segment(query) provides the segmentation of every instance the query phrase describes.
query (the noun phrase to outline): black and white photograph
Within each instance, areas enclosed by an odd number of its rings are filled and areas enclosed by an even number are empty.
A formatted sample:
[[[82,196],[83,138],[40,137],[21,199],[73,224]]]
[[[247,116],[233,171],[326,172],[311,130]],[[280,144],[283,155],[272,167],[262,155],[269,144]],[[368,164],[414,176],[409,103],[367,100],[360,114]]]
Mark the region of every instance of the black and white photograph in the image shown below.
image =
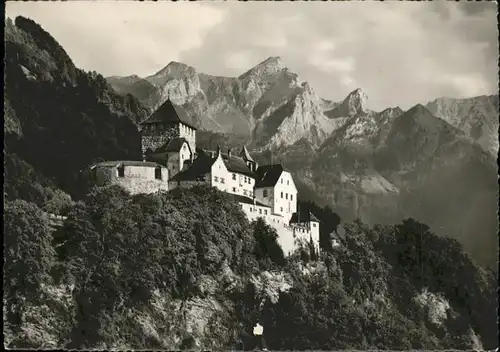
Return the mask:
[[[3,347],[8,350],[82,350],[255,351],[494,350],[498,348],[498,245],[499,55],[497,2],[487,1],[147,1],[120,0],[18,1],[5,1],[4,34],[4,176]]]

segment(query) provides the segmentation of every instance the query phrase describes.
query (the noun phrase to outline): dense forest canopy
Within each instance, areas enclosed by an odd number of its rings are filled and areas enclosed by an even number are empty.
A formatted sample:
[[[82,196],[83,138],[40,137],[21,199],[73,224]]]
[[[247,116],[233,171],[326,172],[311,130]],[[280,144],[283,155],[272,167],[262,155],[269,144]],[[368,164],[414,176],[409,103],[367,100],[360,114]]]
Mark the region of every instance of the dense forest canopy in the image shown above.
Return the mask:
[[[131,196],[117,185],[92,189],[84,199],[73,206],[63,227],[53,232],[40,209],[34,204],[19,200],[5,203],[6,265],[5,299],[8,310],[7,325],[10,346],[35,348],[44,343],[25,336],[34,313],[39,320],[52,319],[51,338],[57,337],[56,345],[71,348],[109,347],[121,343],[132,348],[177,348],[175,344],[150,336],[146,339],[135,317],[144,314],[158,320],[158,307],[152,303],[159,294],[167,303],[163,310],[171,309],[175,301],[214,300],[222,307],[213,318],[221,333],[206,331],[204,336],[192,336],[175,321],[156,321],[182,333],[182,340],[191,338],[213,348],[252,348],[257,342],[250,331],[257,320],[265,327],[265,344],[272,349],[347,349],[471,348],[477,339],[490,348],[495,344],[495,276],[475,264],[456,241],[436,236],[424,225],[410,219],[399,225],[368,227],[359,222],[346,225],[342,245],[315,258],[298,254],[285,259],[276,239],[276,232],[260,220],[249,224],[244,214],[226,194],[206,187],[172,191],[164,194]],[[276,300],[268,299],[252,278],[264,272],[285,274],[290,289],[277,293]],[[63,304],[47,293],[47,286],[72,288],[71,303]],[[59,308],[50,314],[33,308],[47,300]],[[439,305],[449,304],[449,308],[439,314]]]

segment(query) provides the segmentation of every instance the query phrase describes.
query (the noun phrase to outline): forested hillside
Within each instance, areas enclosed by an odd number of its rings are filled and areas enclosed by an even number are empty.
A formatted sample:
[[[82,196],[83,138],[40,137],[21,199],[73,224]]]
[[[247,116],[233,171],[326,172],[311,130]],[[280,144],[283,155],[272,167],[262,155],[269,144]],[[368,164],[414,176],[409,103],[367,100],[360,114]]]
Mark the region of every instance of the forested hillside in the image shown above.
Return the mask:
[[[37,197],[48,198],[40,188],[50,186],[74,193],[80,170],[95,161],[123,158],[127,159],[140,157],[140,135],[134,122],[146,118],[147,112],[132,96],[120,96],[110,88],[102,76],[94,72],[85,72],[76,68],[64,49],[46,32],[37,24],[29,19],[17,17],[14,23],[8,18],[5,28],[5,117],[4,132],[6,197],[28,196],[33,199],[33,192],[40,193]]]
[[[496,342],[495,313],[496,301],[494,276],[475,265],[456,241],[435,236],[426,226],[410,220],[398,225],[369,228],[360,223],[344,224],[345,233],[341,240],[342,245],[316,258],[305,253],[284,260],[273,230],[261,222],[249,224],[244,214],[226,194],[207,188],[173,191],[165,194],[130,196],[120,188],[112,187],[92,189],[86,198],[71,209],[64,227],[53,233],[36,205],[20,200],[6,203],[4,219],[6,251],[4,297],[6,310],[5,343],[8,348],[199,349],[251,349],[263,343],[271,350],[336,349],[450,349],[494,348]],[[258,322],[264,326],[263,342],[252,335],[252,328]]]

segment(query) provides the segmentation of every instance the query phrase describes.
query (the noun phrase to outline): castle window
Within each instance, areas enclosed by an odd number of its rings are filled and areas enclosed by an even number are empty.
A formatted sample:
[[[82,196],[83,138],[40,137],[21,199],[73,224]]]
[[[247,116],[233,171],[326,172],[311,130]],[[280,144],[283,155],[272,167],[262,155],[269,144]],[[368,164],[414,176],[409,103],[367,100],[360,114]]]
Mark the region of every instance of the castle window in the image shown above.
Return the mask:
[[[220,181],[223,185],[225,183],[225,179],[221,177],[220,180]]]
[[[262,209],[259,209],[259,214],[262,214]]]
[[[283,179],[281,179],[281,184],[283,184]]]
[[[118,177],[122,177],[126,176],[124,174],[124,165],[121,165],[117,167],[118,173]]]
[[[218,182],[218,177],[216,176],[214,176],[214,182]]]
[[[265,189],[263,191],[263,196],[264,198],[268,197],[268,191],[269,190]]]
[[[294,201],[293,200],[293,195],[291,193],[290,198],[290,200]]]
[[[243,190],[245,191],[243,192],[246,197],[247,194],[247,190]]]
[[[283,212],[283,207],[280,207],[280,211]]]
[[[289,185],[289,181],[287,179],[287,185]]]
[[[161,180],[162,178],[162,171],[160,167],[156,167],[155,170],[155,179]]]
[[[283,198],[283,192],[281,192],[281,198]]]
[[[233,192],[237,193],[236,192],[236,188],[234,187],[232,188]]]
[[[267,210],[263,210],[265,211],[265,215],[267,215]]]
[[[288,199],[288,193],[285,194],[285,199]]]
[[[313,223],[313,227],[316,227],[316,223]]]
[[[236,174],[233,173],[232,175],[232,179],[235,180],[236,180]]]

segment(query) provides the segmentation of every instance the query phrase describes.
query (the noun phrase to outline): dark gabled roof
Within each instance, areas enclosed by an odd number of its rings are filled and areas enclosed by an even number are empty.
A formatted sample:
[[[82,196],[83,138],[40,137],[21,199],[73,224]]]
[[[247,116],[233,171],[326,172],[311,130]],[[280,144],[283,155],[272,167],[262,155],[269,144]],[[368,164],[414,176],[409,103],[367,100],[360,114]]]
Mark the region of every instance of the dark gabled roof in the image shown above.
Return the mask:
[[[117,161],[106,161],[97,163],[91,166],[91,168],[98,167],[117,167],[121,165],[126,166],[141,166],[152,167],[156,167],[158,166],[163,167],[163,166],[159,164],[154,162],[142,161],[125,161],[119,160]]]
[[[299,212],[293,213],[291,219],[290,218],[290,223],[304,223],[312,221],[316,222],[320,222],[320,221],[314,214],[309,211],[304,211],[300,212],[300,219],[299,216]]]
[[[183,108],[172,103],[170,99],[168,99],[162,105],[145,120],[140,124],[146,124],[166,122],[173,123],[182,123],[194,129],[197,129],[193,124]]]
[[[173,138],[175,139],[170,139],[169,141],[159,148],[154,151],[154,153],[173,152],[179,152],[182,147],[183,143],[187,143],[189,148],[189,144],[185,138]]]
[[[264,165],[259,167],[256,171],[257,178],[256,179],[256,183],[255,187],[259,188],[266,187],[271,187],[275,186],[279,179],[279,178],[284,170],[281,164],[276,164],[272,165]]]
[[[222,154],[223,161],[226,167],[230,172],[239,173],[254,178],[256,177],[255,173],[250,170],[245,161],[240,157],[231,155],[231,157],[230,157],[226,154]]]
[[[248,161],[254,161],[250,154],[245,146],[243,146],[241,151],[240,152],[239,156],[247,160]]]
[[[229,194],[229,196],[238,202],[248,204],[254,204],[254,203],[253,199],[248,197],[234,194]],[[269,209],[271,209],[269,206],[264,204],[257,201],[255,201],[255,205],[262,206],[260,207],[265,207]]]
[[[216,159],[212,158],[209,154],[201,153],[193,162],[193,164],[186,170],[180,172],[174,176],[169,180],[174,181],[194,181],[201,176],[211,172],[211,168],[214,163]]]

